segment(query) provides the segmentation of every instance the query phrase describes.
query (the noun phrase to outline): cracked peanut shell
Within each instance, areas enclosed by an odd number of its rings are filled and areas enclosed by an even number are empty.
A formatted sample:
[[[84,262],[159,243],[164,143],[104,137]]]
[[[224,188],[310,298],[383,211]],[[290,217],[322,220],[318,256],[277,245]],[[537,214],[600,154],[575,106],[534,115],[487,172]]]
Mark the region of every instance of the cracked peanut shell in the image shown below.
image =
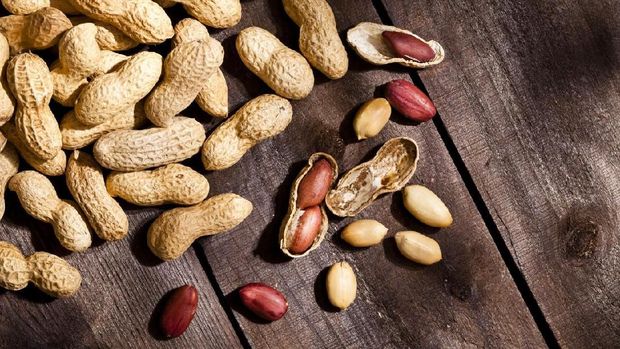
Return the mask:
[[[416,142],[409,138],[399,137],[387,141],[378,151],[374,158],[353,168],[340,178],[335,188],[328,193],[325,201],[327,206],[335,215],[343,217],[356,215],[371,204],[381,194],[398,191],[403,188],[414,174],[419,156],[419,150]]]
[[[407,67],[416,68],[425,68],[436,65],[442,62],[445,57],[445,52],[441,45],[437,42],[432,40],[430,41],[425,40],[409,31],[392,26],[368,22],[363,22],[348,30],[347,35],[347,40],[360,57],[369,62],[376,65],[383,65],[393,63],[397,63]],[[385,31],[400,32],[413,36],[422,41],[431,47],[435,53],[435,57],[431,60],[427,62],[421,62],[411,59],[396,57],[381,34]]]
[[[298,225],[302,217],[306,210],[299,208],[298,201],[298,190],[301,182],[306,176],[316,162],[322,159],[327,160],[331,166],[332,170],[332,182],[329,186],[335,182],[338,176],[338,166],[336,161],[330,154],[319,152],[311,155],[305,167],[300,172],[293,183],[290,194],[287,213],[281,225],[279,239],[280,249],[287,255],[293,258],[297,258],[305,256],[315,249],[319,247],[325,236],[329,227],[328,217],[323,203],[320,204],[321,220],[319,231],[310,247],[304,252],[300,254],[296,254],[290,251],[289,248],[293,242]]]

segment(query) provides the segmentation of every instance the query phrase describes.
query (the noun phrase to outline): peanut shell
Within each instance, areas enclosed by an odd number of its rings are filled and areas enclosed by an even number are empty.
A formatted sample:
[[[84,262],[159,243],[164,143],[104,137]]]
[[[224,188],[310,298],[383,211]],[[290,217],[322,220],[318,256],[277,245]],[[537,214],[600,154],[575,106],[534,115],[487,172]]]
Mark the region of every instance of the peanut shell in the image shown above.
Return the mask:
[[[202,88],[195,101],[202,110],[215,117],[222,118],[228,116],[228,88],[226,80],[220,68],[218,68],[206,81],[202,83]],[[206,40],[210,38],[207,28],[195,19],[187,18],[180,21],[175,27],[175,37],[173,38],[172,45],[174,47],[181,44],[193,41]]]
[[[236,164],[249,149],[265,139],[275,136],[283,131],[292,120],[292,107],[289,101],[276,95],[267,94],[256,97],[245,104],[231,117],[218,126],[205,142],[202,149],[202,160],[206,170],[220,170],[228,168]]]
[[[201,23],[210,27],[219,28],[228,28],[234,26],[240,21],[242,9],[241,4],[239,0],[175,0],[176,2],[181,3],[187,12],[192,16],[200,21]]]
[[[109,241],[119,240],[127,235],[128,231],[128,220],[127,216],[119,204],[107,192],[101,167],[97,163],[94,158],[85,152],[76,151],[70,156],[68,163],[66,173],[66,182],[69,190],[84,212],[86,217],[98,236],[103,239]]]
[[[51,7],[46,7],[27,15],[13,15],[0,17],[0,31],[6,38],[9,44],[11,53],[13,55],[29,50],[41,50],[49,48],[57,44],[64,32],[73,26],[67,16],[58,9]]]
[[[339,36],[333,11],[327,1],[323,0],[283,0],[284,9],[289,17],[300,27],[299,44],[300,50],[305,58],[310,62],[310,64],[331,79],[338,79],[344,76],[348,69],[348,56],[345,48]]]
[[[216,39],[208,38],[204,40],[184,43],[177,46],[169,53],[164,62],[163,80],[151,91],[145,102],[145,111],[148,118],[154,125],[162,127],[168,126],[174,117],[189,106],[203,89],[203,82],[209,79],[216,71],[223,62],[224,52],[222,45]]]
[[[16,150],[13,145],[9,144],[4,144],[0,153],[0,220],[3,216],[5,211],[5,201],[4,196],[8,181],[14,175],[18,172],[19,162],[19,157]]]
[[[399,137],[387,141],[379,150],[374,158],[353,168],[340,178],[335,188],[330,191],[326,198],[326,205],[336,216],[354,216],[370,205],[376,198],[382,194],[397,191],[403,188],[414,174],[419,156],[419,150],[416,142],[409,138]]]
[[[80,12],[89,17],[109,24],[119,29],[129,37],[137,42],[145,44],[158,44],[172,37],[174,33],[171,20],[163,9],[151,0],[125,0],[121,2],[113,0],[68,0],[68,2]]]
[[[13,115],[15,108],[15,102],[10,92],[8,84],[5,78],[5,73],[4,73],[6,64],[10,56],[10,48],[7,39],[0,32],[0,126],[6,123]]]
[[[92,23],[97,27],[96,40],[101,50],[122,51],[133,48],[139,45],[139,43],[127,36],[117,28],[109,24],[89,18],[85,16],[79,16],[75,17],[71,17],[70,20],[74,26],[84,23]]]
[[[397,63],[407,67],[416,68],[425,68],[436,65],[442,62],[445,57],[445,52],[441,45],[435,41],[427,41],[409,31],[392,26],[368,22],[363,22],[348,30],[347,35],[348,42],[361,58],[375,65],[383,65],[393,63]],[[420,62],[411,59],[396,57],[381,34],[385,31],[401,32],[413,36],[429,45],[435,52],[435,58],[427,62]]]
[[[99,76],[83,88],[76,101],[74,110],[76,118],[84,124],[93,126],[103,123],[135,105],[139,101],[147,95],[159,80],[162,69],[162,57],[156,53],[145,51],[134,55],[124,62],[115,70],[109,73]]]
[[[164,260],[171,260],[181,256],[197,238],[221,233],[232,229],[248,217],[254,207],[251,202],[235,194],[229,193],[215,196],[193,206],[173,209],[165,212],[156,219],[149,229],[147,237],[148,246],[155,255]]]
[[[245,66],[256,75],[280,96],[290,99],[302,99],[309,95],[314,85],[314,77],[311,67],[303,56],[297,52],[287,47],[276,37],[266,30],[258,27],[250,27],[241,31],[238,35],[236,41],[237,52]]]
[[[114,197],[119,197],[131,203],[141,206],[157,206],[166,204],[193,205],[205,200],[208,195],[210,187],[207,179],[202,175],[189,167],[179,164],[170,164],[151,171],[123,172],[111,172],[106,181],[107,192]]]
[[[205,139],[205,131],[202,124],[193,119],[177,116],[169,127],[163,128],[151,128],[143,130],[117,130],[102,136],[95,144],[93,151],[95,157],[102,166],[109,169],[119,171],[136,171],[160,166],[185,160],[198,153]]]
[[[70,150],[80,149],[94,142],[105,134],[117,130],[132,129],[136,129],[143,126],[146,122],[146,118],[142,102],[138,102],[134,107],[120,113],[115,117],[101,124],[94,126],[85,125],[77,120],[73,111],[71,111],[64,115],[60,123],[60,128],[62,136],[63,149]]]
[[[1,129],[10,143],[14,145],[21,157],[33,168],[43,174],[49,176],[59,176],[64,174],[67,161],[65,151],[59,151],[52,159],[46,160],[41,159],[29,150],[18,135],[13,122],[11,121],[2,126]]]
[[[336,180],[338,175],[338,166],[336,160],[329,154],[320,152],[312,154],[308,160],[307,164],[300,172],[293,183],[290,194],[287,214],[283,220],[281,225],[279,238],[280,242],[280,249],[287,255],[293,258],[297,258],[305,256],[315,249],[319,247],[325,236],[329,227],[329,221],[324,207],[321,203],[320,208],[322,217],[320,229],[312,245],[303,254],[297,254],[291,253],[288,249],[292,241],[299,220],[305,211],[298,208],[298,188],[300,183],[311,169],[315,162],[321,159],[326,159],[332,167],[333,173],[333,184]]]

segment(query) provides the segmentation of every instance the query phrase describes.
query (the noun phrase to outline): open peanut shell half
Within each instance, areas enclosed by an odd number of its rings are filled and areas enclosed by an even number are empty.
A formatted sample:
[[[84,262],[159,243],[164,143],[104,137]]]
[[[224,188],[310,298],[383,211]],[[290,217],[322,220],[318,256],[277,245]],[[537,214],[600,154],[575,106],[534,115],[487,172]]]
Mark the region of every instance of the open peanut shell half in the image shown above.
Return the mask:
[[[280,249],[287,255],[293,258],[303,257],[318,247],[323,240],[327,232],[329,226],[328,217],[324,205],[324,198],[319,206],[321,219],[319,229],[309,248],[301,253],[295,252],[291,250],[295,237],[299,223],[306,210],[299,207],[298,202],[298,190],[302,181],[311,170],[317,161],[324,159],[331,165],[332,175],[332,179],[329,188],[335,183],[338,175],[338,166],[336,161],[330,154],[319,152],[311,155],[306,166],[300,172],[296,178],[292,186],[289,200],[288,211],[282,223],[280,231]]]
[[[367,162],[358,165],[347,172],[338,182],[335,188],[328,193],[325,200],[327,206],[335,215],[343,217],[356,215],[371,204],[380,194],[398,191],[405,186],[414,174],[419,156],[419,150],[415,140],[404,137],[390,139],[381,147],[373,159]]]
[[[363,22],[348,30],[347,35],[347,40],[360,57],[369,62],[376,65],[384,65],[392,63],[396,63],[413,68],[425,68],[436,65],[443,61],[445,54],[444,50],[438,42],[425,40],[409,31],[392,26],[368,22]],[[415,37],[430,46],[435,53],[435,57],[431,60],[427,62],[419,62],[415,60],[406,58],[396,57],[381,34],[385,31],[401,32]]]

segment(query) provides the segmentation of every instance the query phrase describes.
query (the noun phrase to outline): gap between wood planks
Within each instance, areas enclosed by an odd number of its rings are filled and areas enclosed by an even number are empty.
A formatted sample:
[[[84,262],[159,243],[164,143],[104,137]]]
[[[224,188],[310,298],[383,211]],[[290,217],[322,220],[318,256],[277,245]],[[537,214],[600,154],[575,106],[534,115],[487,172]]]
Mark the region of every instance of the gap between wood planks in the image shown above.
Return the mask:
[[[537,327],[541,333],[545,342],[549,348],[560,348],[559,344],[531,290],[505,242],[502,237],[497,225],[494,220],[472,177],[447,129],[442,120],[439,111],[433,119],[433,122],[455,165],[493,240],[516,285],[518,290],[535,322]],[[371,0],[376,11],[383,24],[388,25],[394,25],[382,0]],[[413,82],[418,87],[425,93],[430,96],[421,79],[417,71],[413,70],[409,75]]]

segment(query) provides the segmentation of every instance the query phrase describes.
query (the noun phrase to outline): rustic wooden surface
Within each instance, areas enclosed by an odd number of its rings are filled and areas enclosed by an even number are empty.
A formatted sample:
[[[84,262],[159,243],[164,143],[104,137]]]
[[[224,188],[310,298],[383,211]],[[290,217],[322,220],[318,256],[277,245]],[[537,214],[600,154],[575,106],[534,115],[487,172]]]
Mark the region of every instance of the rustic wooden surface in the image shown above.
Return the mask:
[[[381,84],[396,78],[419,78],[404,68],[370,66],[349,50],[350,71],[342,80],[330,81],[316,71],[316,87],[307,99],[293,103],[295,117],[286,132],[252,149],[236,166],[224,171],[206,173],[214,194],[233,191],[251,200],[256,208],[246,221],[229,233],[200,240],[178,260],[162,263],[146,248],[146,228],[163,209],[141,209],[125,204],[132,228],[128,239],[110,244],[99,241],[84,254],[67,254],[50,236],[52,227],[33,220],[21,209],[14,194],[7,194],[7,213],[0,226],[0,239],[14,242],[29,253],[39,249],[61,254],[81,270],[85,282],[76,297],[62,300],[47,298],[32,286],[20,292],[0,291],[0,347],[210,347],[217,348],[247,346],[277,348],[306,347],[396,348],[409,347],[539,347],[561,345],[568,347],[614,347],[620,339],[618,220],[619,174],[618,72],[614,70],[620,47],[610,2],[588,5],[584,1],[558,6],[526,0],[495,3],[463,1],[331,1],[341,35],[360,21],[394,22],[442,43],[447,52],[446,62],[419,75],[438,108],[442,120],[415,126],[396,114],[378,138],[356,143],[351,128],[352,114],[362,102],[381,92]],[[338,160],[342,172],[371,157],[386,139],[404,135],[414,138],[421,148],[421,159],[412,183],[422,183],[437,192],[451,209],[456,223],[448,229],[434,230],[417,223],[404,209],[398,193],[383,196],[359,216],[381,220],[391,230],[383,245],[365,249],[350,249],[338,237],[339,230],[352,220],[330,216],[330,230],[320,249],[301,259],[290,260],[278,251],[278,229],[286,210],[290,185],[310,153],[328,151]],[[225,45],[226,57],[223,69],[229,84],[231,111],[269,89],[243,66],[233,49],[236,32],[254,24],[272,31],[286,44],[297,49],[298,29],[285,13],[279,0],[243,1],[243,22],[228,30],[210,32]],[[160,298],[169,290],[186,283],[192,283],[201,291],[198,313],[188,331],[180,339],[162,340],[154,325]],[[259,321],[241,308],[234,289],[254,280],[273,284],[286,294],[291,308],[283,319],[270,324]],[[325,268],[342,259],[352,264],[359,279],[358,297],[352,308],[339,313],[329,306],[324,291]],[[445,260],[433,266],[420,267],[401,258],[391,237],[398,230],[419,230],[440,242]],[[221,121],[209,118],[193,105],[183,114],[202,120],[208,133]],[[175,21],[187,16],[178,5],[169,11]],[[63,197],[69,197],[61,177],[54,182]],[[186,163],[204,173],[197,156]],[[170,48],[167,42],[153,49],[165,53]],[[43,55],[52,60],[53,51]]]
[[[398,25],[407,27],[421,35],[441,41],[450,57],[436,69],[420,72],[420,76],[438,107],[441,117],[495,224],[526,281],[560,345],[568,347],[619,347],[620,342],[620,250],[618,229],[620,206],[620,44],[620,7],[618,1],[456,1],[384,1],[388,16]]]

